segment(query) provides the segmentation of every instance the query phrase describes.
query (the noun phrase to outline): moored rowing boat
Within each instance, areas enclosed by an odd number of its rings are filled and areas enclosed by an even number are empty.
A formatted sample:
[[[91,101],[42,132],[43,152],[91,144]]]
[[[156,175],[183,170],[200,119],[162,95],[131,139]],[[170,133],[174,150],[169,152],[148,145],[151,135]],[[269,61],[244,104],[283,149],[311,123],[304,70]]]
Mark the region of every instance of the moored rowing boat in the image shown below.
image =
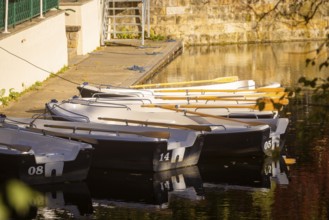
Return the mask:
[[[106,85],[92,85],[88,83],[83,83],[77,87],[82,97],[127,97],[143,97],[152,95],[156,94],[156,93],[160,95],[164,90],[169,91],[173,89],[178,90],[187,90],[194,89],[198,90],[202,89],[203,90],[207,89],[211,90],[216,89],[216,90],[225,89],[255,89],[255,82],[252,80],[241,80],[239,81],[207,85],[183,87],[167,88],[169,89],[162,88],[158,91],[155,89],[142,89],[122,87],[118,87]]]
[[[115,125],[96,123],[68,122],[31,118],[5,118],[3,123],[18,126],[23,129],[61,137],[68,137],[72,139],[89,140],[96,140],[92,145],[94,148],[94,158],[91,164],[92,167],[130,170],[149,171],[154,172],[196,165],[198,162],[203,144],[203,135],[198,131],[182,129],[172,129],[142,127]]]
[[[0,163],[1,175],[5,175],[6,177],[17,178],[29,184],[45,184],[72,181],[81,181],[86,179],[92,159],[93,150],[91,145],[84,143],[37,133],[30,131],[18,129],[17,127],[7,126],[2,123],[0,129]]]
[[[195,80],[191,81],[175,82],[161,83],[149,84],[145,84],[133,85],[129,87],[132,88],[144,88],[142,89],[149,88],[162,88],[171,87],[175,86],[175,87],[179,86],[188,87],[195,86],[199,84],[205,85],[212,84],[229,83],[238,81],[238,76],[228,76],[226,77],[220,77],[212,79],[204,80]]]
[[[214,115],[232,118],[274,118],[278,116],[279,109],[274,105],[275,103],[269,101],[265,102],[262,102],[262,107],[257,104],[252,103],[228,104],[219,101],[217,102],[211,102],[203,103],[197,102],[193,103],[181,101],[169,101],[169,102],[157,99],[147,98],[138,98],[134,97],[128,98],[124,97],[118,98],[81,98],[75,97],[64,101],[66,102],[84,105],[113,108],[124,108],[135,111],[152,112],[167,112],[181,110],[185,110],[194,111],[195,114],[202,113],[212,114]],[[54,99],[53,102],[57,102]]]
[[[114,124],[155,127],[171,127],[203,131],[205,134],[205,145],[203,146],[202,155],[206,155],[207,149],[211,152],[208,156],[243,155],[258,155],[271,154],[267,146],[272,146],[273,141],[271,135],[276,132],[270,128],[268,124],[259,121],[251,122],[246,122],[218,117],[206,117],[184,112],[149,112],[133,111],[122,108],[103,106],[84,105],[80,104],[65,102],[60,103],[50,102],[46,104],[47,111],[52,114],[54,119],[72,121],[98,122],[103,123]],[[285,132],[285,128],[281,130],[275,135]],[[287,119],[276,120],[277,122],[286,120]]]

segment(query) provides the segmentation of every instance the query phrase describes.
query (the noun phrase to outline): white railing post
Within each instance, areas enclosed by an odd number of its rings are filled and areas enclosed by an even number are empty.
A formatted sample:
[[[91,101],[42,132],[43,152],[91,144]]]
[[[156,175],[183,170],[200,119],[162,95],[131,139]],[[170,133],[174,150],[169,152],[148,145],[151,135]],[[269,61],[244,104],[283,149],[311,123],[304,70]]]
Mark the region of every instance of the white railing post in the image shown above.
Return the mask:
[[[147,0],[147,17],[148,29],[147,33],[148,31],[148,38],[150,38],[150,0]]]
[[[105,42],[104,44],[105,36],[105,18],[108,16],[105,16],[105,11],[106,13],[105,8],[107,0],[106,2],[106,0],[100,1],[101,7],[101,20],[100,24],[101,24],[100,26],[101,38],[100,42],[101,46],[104,46]]]
[[[111,21],[113,20],[113,38],[114,38],[118,37],[116,36],[117,32],[116,28],[117,24],[116,14],[115,5],[115,0],[113,0],[112,3],[112,7],[113,19]]]
[[[5,28],[3,32],[4,33],[9,33],[8,28],[8,12],[9,4],[9,0],[6,0],[5,3]]]
[[[40,18],[44,18],[43,13],[43,0],[40,0]]]
[[[142,0],[142,11],[141,9],[142,13],[142,17],[141,15],[142,21],[141,20],[142,26],[142,34],[141,39],[142,37],[142,41],[141,43],[143,47],[144,45],[144,34],[145,26],[144,28],[145,20],[145,7],[144,3],[145,5],[145,0]]]

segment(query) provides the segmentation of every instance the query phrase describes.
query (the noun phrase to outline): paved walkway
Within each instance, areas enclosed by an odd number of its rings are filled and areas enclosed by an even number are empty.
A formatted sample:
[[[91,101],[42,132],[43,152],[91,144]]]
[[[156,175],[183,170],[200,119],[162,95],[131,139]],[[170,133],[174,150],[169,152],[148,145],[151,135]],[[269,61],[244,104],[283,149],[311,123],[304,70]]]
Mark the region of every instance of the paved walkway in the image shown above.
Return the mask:
[[[25,93],[16,101],[14,101],[7,106],[1,107],[1,113],[14,117],[31,117],[36,114],[43,113],[45,108],[45,104],[52,99],[56,99],[60,101],[70,98],[75,95],[79,95],[76,86],[84,82],[99,84],[108,84],[118,86],[127,86],[141,82],[151,75],[159,68],[171,59],[174,55],[181,47],[181,42],[166,42],[146,41],[143,47],[140,46],[140,41],[129,41],[129,44],[121,45],[118,44],[100,48],[100,49],[86,56],[70,60],[68,70],[58,75],[60,77],[51,77],[43,82],[41,86],[37,90]],[[134,66],[141,71],[129,69]]]

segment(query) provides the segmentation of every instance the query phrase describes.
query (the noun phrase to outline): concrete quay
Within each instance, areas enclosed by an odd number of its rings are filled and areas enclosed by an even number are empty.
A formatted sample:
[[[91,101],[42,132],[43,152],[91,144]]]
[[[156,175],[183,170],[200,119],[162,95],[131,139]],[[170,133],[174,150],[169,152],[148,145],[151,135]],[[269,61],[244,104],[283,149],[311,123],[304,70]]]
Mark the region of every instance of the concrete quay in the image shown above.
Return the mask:
[[[69,61],[68,70],[47,79],[35,90],[23,93],[16,101],[12,101],[9,105],[0,107],[2,114],[13,117],[30,117],[45,112],[45,104],[52,99],[60,101],[67,99],[79,94],[76,87],[84,82],[88,82],[94,84],[103,84],[117,86],[129,86],[135,84],[139,84],[153,76],[158,70],[169,62],[182,51],[182,43],[179,41],[155,41],[145,40],[144,46],[139,46],[141,45],[139,40],[119,41],[110,45],[111,46],[102,47],[91,53],[85,56],[79,56]],[[137,70],[130,70],[135,66]]]

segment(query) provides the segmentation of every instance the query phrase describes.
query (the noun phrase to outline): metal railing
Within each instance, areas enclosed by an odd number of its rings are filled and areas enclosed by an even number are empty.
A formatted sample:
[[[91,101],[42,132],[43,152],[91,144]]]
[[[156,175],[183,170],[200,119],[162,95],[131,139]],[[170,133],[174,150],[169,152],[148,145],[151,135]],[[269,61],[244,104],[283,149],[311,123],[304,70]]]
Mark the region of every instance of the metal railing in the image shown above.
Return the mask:
[[[144,45],[145,24],[147,24],[147,29],[148,37],[150,37],[150,0],[104,0],[103,11],[103,16],[102,35],[101,44],[103,45],[108,42],[112,39],[123,39],[127,37],[127,39],[137,37],[141,37],[141,44]]]
[[[16,27],[14,26],[23,22],[31,19],[38,16],[43,17],[43,14],[53,8],[57,8],[59,5],[59,0],[0,0],[0,30],[5,30],[2,32],[8,33],[8,27]]]

